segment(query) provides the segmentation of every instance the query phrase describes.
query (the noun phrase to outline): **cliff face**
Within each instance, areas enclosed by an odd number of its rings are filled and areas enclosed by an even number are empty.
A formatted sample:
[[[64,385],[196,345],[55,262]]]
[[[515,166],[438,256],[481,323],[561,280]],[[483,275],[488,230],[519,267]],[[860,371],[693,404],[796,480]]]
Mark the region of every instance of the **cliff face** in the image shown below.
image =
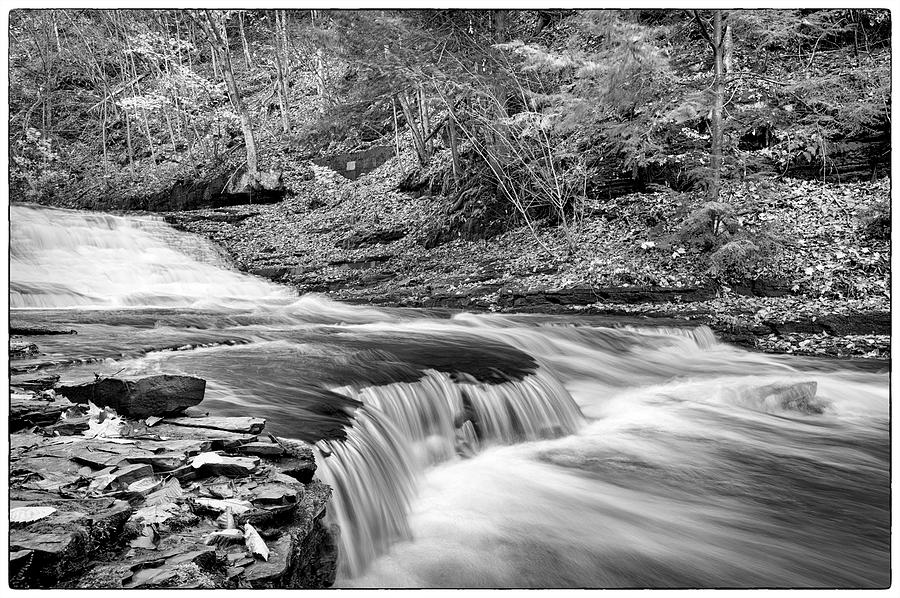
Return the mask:
[[[226,418],[209,417],[197,408],[171,415],[128,419],[109,410],[73,403],[52,388],[56,382],[53,378],[30,379],[20,376],[11,381],[11,429],[18,431],[10,435],[10,586],[20,588],[322,588],[334,584],[337,554],[334,530],[323,521],[332,489],[314,477],[316,466],[310,445],[263,434],[264,420],[250,417]]]

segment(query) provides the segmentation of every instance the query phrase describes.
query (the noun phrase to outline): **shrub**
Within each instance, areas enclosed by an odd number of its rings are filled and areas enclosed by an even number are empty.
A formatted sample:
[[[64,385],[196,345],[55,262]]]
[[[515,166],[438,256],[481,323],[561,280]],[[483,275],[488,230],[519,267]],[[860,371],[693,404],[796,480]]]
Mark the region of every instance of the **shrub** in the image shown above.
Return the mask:
[[[710,255],[708,273],[715,278],[726,280],[732,280],[748,278],[755,275],[763,253],[758,245],[749,239],[739,239],[727,243]]]
[[[713,251],[724,244],[737,232],[738,228],[733,206],[722,202],[708,202],[688,214],[676,236],[680,243],[704,251]]]
[[[891,218],[891,208],[889,199],[879,199],[874,204],[861,209],[859,215],[861,232],[865,235],[873,239],[887,240],[890,239]]]

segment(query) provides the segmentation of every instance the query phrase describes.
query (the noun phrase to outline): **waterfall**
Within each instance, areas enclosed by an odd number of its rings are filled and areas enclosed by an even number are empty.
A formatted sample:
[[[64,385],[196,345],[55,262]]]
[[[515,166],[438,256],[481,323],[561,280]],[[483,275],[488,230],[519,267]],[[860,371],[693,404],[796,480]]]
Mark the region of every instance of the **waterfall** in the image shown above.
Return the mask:
[[[156,216],[116,216],[108,214],[17,206],[10,206],[10,308],[98,308],[226,306],[242,306],[296,300],[296,295],[285,288],[231,270],[222,254],[213,244],[198,236],[177,232]]]
[[[562,385],[544,370],[538,371],[521,379],[495,384],[455,380],[448,374],[432,371],[416,382],[363,387],[342,387],[333,390],[362,402],[346,440],[331,442],[318,454],[319,474],[335,491],[330,515],[341,529],[341,575],[352,576],[362,573],[370,562],[397,540],[409,538],[408,511],[420,478],[427,467],[458,458],[457,451],[469,455],[483,445],[507,444],[564,436],[575,432],[584,421],[578,406]]]

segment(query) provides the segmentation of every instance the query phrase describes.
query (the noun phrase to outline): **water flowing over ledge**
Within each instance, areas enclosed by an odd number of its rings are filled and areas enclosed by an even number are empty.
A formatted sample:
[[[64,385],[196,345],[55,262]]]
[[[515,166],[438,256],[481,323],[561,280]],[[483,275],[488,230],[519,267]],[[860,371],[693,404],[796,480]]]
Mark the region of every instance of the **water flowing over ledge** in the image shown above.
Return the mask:
[[[371,561],[398,539],[409,539],[408,512],[420,478],[428,467],[456,458],[459,451],[475,452],[483,445],[510,444],[564,436],[575,432],[584,420],[577,405],[562,385],[546,372],[539,371],[520,380],[497,384],[481,384],[476,381],[456,382],[449,375],[431,371],[417,382],[356,389],[348,387],[333,390],[361,401],[363,405],[356,414],[346,441],[328,443],[329,456],[319,454],[320,476],[335,489],[333,517],[341,529],[342,575],[358,576]],[[465,430],[474,428],[478,434],[465,438]]]
[[[715,587],[790,586],[879,587],[889,583],[890,464],[888,371],[859,369],[840,362],[751,353],[717,342],[709,328],[615,326],[556,316],[465,314],[437,318],[425,311],[348,306],[320,296],[299,296],[284,287],[233,271],[214,247],[199,237],[174,231],[155,218],[12,207],[11,302],[24,330],[53,327],[78,334],[22,337],[23,348],[34,353],[14,359],[14,371],[59,375],[67,382],[114,375],[190,374],[207,380],[206,407],[217,417],[262,416],[274,435],[313,441],[319,477],[335,490],[326,516],[341,528],[339,585],[369,587]]]

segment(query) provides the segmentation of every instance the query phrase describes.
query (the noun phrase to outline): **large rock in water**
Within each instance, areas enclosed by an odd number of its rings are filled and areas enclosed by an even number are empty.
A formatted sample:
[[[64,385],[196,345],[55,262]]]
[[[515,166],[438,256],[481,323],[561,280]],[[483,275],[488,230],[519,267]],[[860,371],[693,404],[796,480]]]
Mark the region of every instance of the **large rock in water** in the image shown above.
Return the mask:
[[[180,375],[158,375],[135,379],[123,379],[107,378],[72,386],[61,386],[56,389],[58,393],[77,403],[85,403],[89,401],[99,406],[107,406],[114,409],[119,414],[135,418],[141,418],[171,414],[181,411],[187,407],[197,405],[203,400],[206,381],[200,378]]]

